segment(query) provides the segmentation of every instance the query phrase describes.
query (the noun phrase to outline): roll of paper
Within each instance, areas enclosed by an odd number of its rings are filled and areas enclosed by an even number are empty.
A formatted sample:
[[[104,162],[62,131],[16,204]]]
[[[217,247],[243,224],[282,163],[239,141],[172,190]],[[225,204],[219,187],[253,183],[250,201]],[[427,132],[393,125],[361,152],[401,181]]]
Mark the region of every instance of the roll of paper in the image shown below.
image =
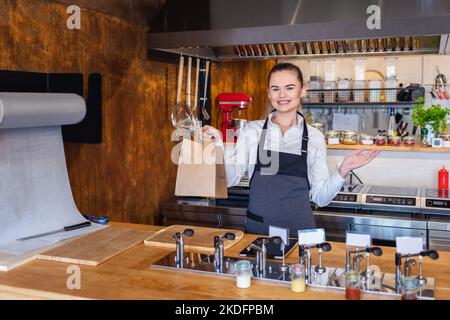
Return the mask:
[[[11,93],[0,93],[0,129],[36,127],[75,124],[83,120],[86,113],[86,107],[84,99],[78,95],[74,94],[48,93]]]

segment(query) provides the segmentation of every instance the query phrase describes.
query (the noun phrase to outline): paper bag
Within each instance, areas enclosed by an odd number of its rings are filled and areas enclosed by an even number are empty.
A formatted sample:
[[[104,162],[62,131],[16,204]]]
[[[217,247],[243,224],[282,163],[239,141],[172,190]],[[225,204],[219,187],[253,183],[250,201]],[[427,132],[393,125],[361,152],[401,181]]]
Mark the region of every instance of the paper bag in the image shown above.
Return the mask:
[[[199,142],[184,138],[181,144],[181,148],[179,157],[175,193],[176,196],[186,196],[216,198],[228,198],[227,185],[224,161],[224,154],[223,147],[216,146],[214,141],[204,139],[202,142]]]

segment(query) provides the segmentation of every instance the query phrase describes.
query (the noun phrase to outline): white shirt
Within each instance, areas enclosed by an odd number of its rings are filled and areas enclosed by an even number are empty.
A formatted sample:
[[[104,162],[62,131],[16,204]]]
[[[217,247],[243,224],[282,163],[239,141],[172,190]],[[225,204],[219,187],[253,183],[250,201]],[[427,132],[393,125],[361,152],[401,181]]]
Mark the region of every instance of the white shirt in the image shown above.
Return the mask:
[[[309,138],[307,158],[308,176],[311,187],[310,191],[312,201],[321,207],[330,203],[342,186],[345,180],[337,171],[330,177],[328,169],[326,155],[327,151],[324,136],[319,130],[307,125]],[[225,151],[225,168],[228,187],[236,185],[240,182],[246,171],[248,171],[249,180],[252,177],[257,157],[258,143],[265,120],[250,121],[240,134],[236,144],[232,152]],[[286,153],[297,154],[301,154],[301,145],[303,130],[303,118],[298,115],[298,124],[288,129],[283,136],[280,128],[270,120],[274,114],[273,112],[269,117],[267,128],[266,140],[264,146],[264,150],[269,150]]]

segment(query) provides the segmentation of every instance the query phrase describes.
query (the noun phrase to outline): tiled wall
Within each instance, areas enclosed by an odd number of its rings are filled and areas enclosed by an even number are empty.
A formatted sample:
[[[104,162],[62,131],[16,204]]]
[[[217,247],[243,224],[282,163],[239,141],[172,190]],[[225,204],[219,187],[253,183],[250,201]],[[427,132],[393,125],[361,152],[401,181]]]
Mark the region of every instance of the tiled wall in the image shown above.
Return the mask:
[[[450,170],[450,153],[418,152],[401,152],[383,151],[376,159],[366,166],[355,171],[365,184],[407,187],[416,186],[433,188],[437,186],[437,180],[438,170],[444,165]],[[450,81],[450,55],[424,55],[422,56],[405,56],[399,57],[397,65],[397,77],[400,83],[418,83],[426,86],[428,92],[436,75],[436,64],[440,71]],[[353,78],[354,63],[352,58],[341,58],[336,60],[336,73],[339,78]],[[328,163],[330,173],[334,172],[344,156],[350,152],[342,150],[328,150]],[[371,57],[366,59],[366,69],[377,70],[385,75],[385,61],[383,57]],[[309,65],[307,60],[288,60],[298,65],[303,70],[305,80],[309,78]],[[439,100],[434,102],[450,107],[450,101]],[[427,92],[427,104],[431,103],[431,96]]]

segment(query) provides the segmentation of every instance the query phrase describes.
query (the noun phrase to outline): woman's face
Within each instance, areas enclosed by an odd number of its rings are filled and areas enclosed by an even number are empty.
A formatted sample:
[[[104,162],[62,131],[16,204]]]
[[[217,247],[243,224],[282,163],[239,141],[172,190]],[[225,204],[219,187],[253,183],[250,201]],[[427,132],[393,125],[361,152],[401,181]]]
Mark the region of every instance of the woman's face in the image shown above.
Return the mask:
[[[273,107],[279,112],[285,113],[289,112],[296,111],[300,103],[303,91],[303,87],[298,79],[296,71],[284,70],[273,73],[270,78],[268,91],[268,95]]]

